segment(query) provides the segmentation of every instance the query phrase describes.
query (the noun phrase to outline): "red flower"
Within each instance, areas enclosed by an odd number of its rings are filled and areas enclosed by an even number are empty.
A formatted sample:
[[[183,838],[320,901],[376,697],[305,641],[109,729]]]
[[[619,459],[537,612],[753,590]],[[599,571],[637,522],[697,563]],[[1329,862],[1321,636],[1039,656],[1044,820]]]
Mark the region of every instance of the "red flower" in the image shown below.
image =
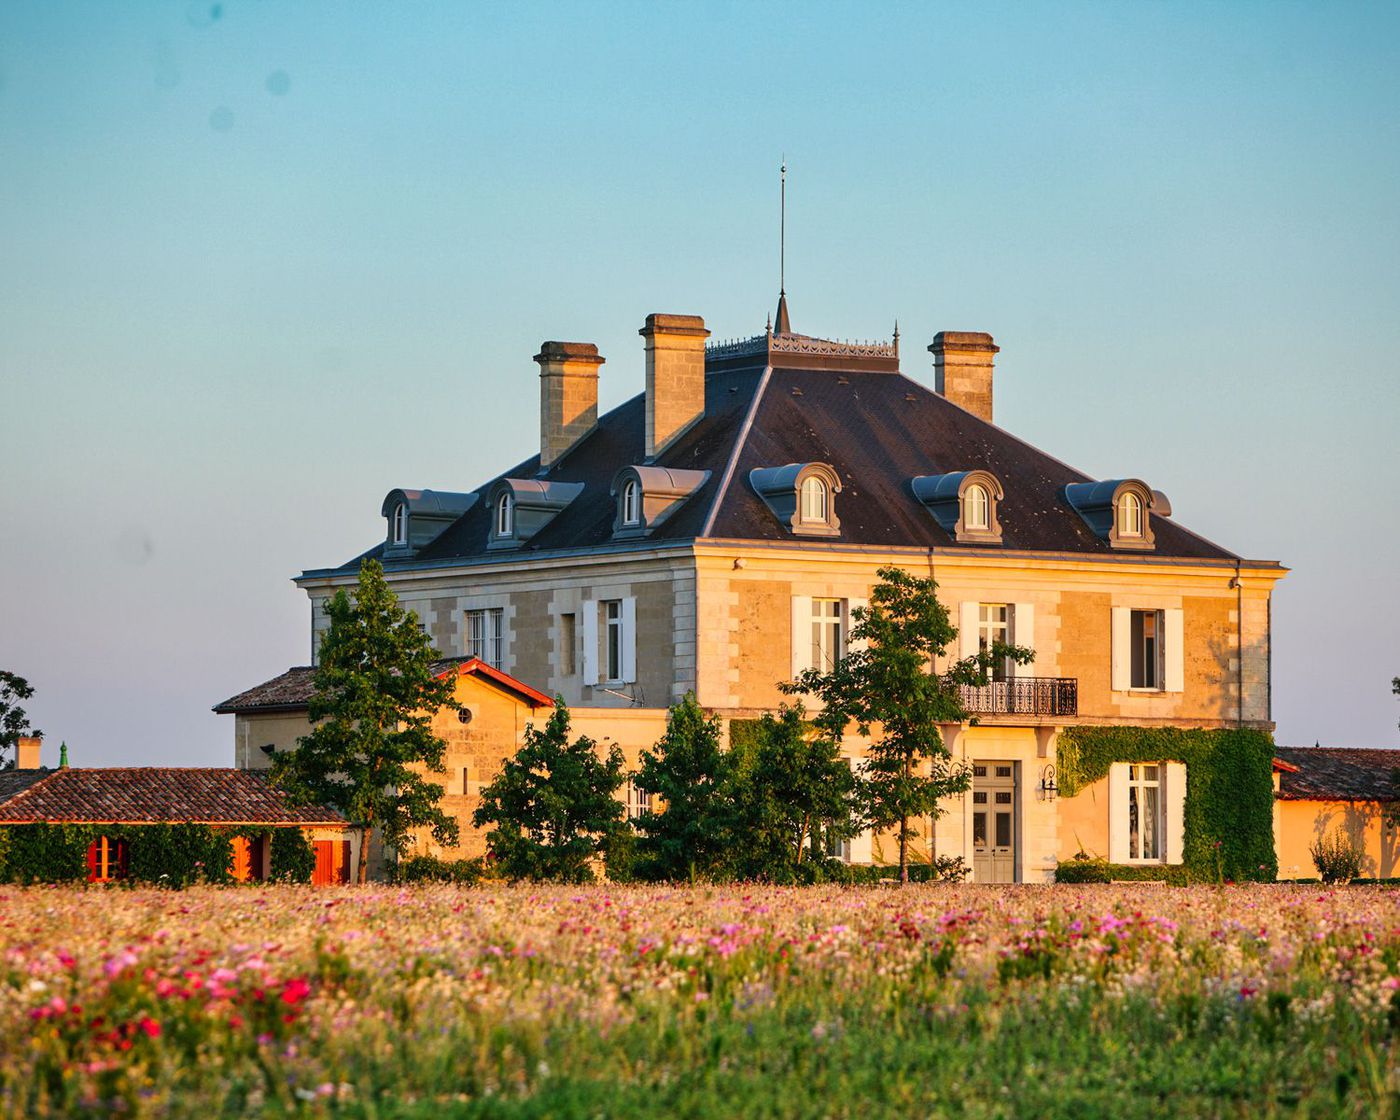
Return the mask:
[[[148,1016],[143,1016],[137,1023],[138,1029],[146,1035],[152,1038],[159,1037],[162,1029],[159,1023]]]
[[[286,982],[280,996],[282,1001],[290,1006],[294,1006],[306,998],[310,991],[310,986],[306,980],[301,978],[295,978]]]

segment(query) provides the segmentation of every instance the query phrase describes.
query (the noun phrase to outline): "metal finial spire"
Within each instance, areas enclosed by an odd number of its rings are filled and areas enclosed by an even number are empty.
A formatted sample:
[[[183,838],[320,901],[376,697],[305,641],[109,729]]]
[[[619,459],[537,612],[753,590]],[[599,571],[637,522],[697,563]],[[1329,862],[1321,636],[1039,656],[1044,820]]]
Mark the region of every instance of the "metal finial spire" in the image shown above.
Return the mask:
[[[785,189],[786,165],[784,156],[780,170],[780,296],[785,294]]]

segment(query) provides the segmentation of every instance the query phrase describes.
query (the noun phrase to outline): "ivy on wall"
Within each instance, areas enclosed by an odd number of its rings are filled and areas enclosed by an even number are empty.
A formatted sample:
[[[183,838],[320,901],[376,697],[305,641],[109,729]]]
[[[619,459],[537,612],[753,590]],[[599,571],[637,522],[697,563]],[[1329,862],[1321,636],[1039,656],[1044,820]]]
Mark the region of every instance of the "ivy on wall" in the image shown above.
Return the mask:
[[[1063,729],[1058,738],[1057,777],[1061,796],[1072,797],[1106,776],[1115,762],[1182,762],[1187,767],[1187,790],[1184,811],[1184,875],[1193,881],[1274,880],[1277,868],[1272,819],[1274,797],[1272,772],[1273,742],[1269,733],[1246,729],[1197,729],[1081,726]],[[1110,869],[1110,878],[1137,878],[1132,869],[1091,861]],[[1061,865],[1060,881],[1072,881],[1074,860]],[[1164,868],[1159,877],[1173,882],[1171,873]]]
[[[232,882],[233,837],[242,835],[252,837],[272,831],[272,876],[299,882],[309,881],[315,861],[314,852],[300,827],[219,829],[205,824],[100,825],[32,823],[0,826],[0,881],[23,883],[83,882],[88,878],[87,852],[91,843],[104,836],[113,841],[126,840],[128,848],[127,876],[130,881],[182,887],[199,880],[219,884]]]

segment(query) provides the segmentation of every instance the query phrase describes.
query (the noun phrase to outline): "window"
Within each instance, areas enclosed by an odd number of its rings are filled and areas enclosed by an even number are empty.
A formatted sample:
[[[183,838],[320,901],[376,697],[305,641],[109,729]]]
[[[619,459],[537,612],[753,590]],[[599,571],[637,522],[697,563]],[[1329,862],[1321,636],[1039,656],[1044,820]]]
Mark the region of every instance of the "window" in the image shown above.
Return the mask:
[[[407,509],[405,504],[401,502],[394,506],[391,522],[391,542],[396,545],[405,543],[407,538]]]
[[[621,682],[623,678],[623,662],[624,630],[622,600],[607,600],[602,603],[605,628],[605,658],[606,680],[615,683]]]
[[[987,489],[979,484],[974,484],[966,488],[963,497],[963,527],[968,530],[987,531],[990,527],[990,501]]]
[[[636,526],[640,521],[640,512],[639,508],[640,488],[638,482],[634,480],[628,480],[622,488],[622,498],[621,523],[625,526]]]
[[[833,668],[844,655],[844,601],[839,599],[813,599],[811,625],[811,667],[823,672]]]
[[[1127,785],[1128,805],[1128,860],[1161,862],[1163,855],[1162,839],[1164,828],[1163,814],[1164,806],[1161,785],[1161,765],[1129,765]]]
[[[1010,607],[1005,604],[984,604],[978,604],[978,644],[979,652],[985,652],[991,649],[996,643],[1009,644]],[[1003,681],[1009,676],[1011,665],[1009,658],[1003,658],[991,666],[989,672],[992,680]]]
[[[88,882],[104,882],[126,878],[127,872],[127,842],[123,840],[112,840],[103,835],[90,843],[87,854]]]
[[[1162,659],[1163,612],[1151,610],[1132,610],[1130,614],[1130,687],[1136,689],[1159,690],[1163,688]]]
[[[803,523],[826,524],[828,517],[828,493],[826,484],[822,478],[813,475],[808,477],[801,483],[801,497],[800,518]]]
[[[651,811],[651,795],[636,784],[635,776],[629,776],[625,784],[626,808],[626,815],[628,820],[634,820],[646,813]]]
[[[513,504],[513,495],[508,491],[501,494],[497,501],[496,516],[496,537],[501,538],[508,538],[512,536],[514,531]]]
[[[570,677],[577,673],[576,658],[576,616],[573,612],[559,615],[559,629],[558,672],[561,677]]]
[[[496,669],[502,668],[503,650],[502,632],[504,612],[502,608],[487,608],[467,611],[466,656],[477,658]]]
[[[1118,536],[1129,538],[1141,538],[1143,534],[1143,504],[1138,494],[1132,491],[1127,491],[1120,497],[1118,505]]]

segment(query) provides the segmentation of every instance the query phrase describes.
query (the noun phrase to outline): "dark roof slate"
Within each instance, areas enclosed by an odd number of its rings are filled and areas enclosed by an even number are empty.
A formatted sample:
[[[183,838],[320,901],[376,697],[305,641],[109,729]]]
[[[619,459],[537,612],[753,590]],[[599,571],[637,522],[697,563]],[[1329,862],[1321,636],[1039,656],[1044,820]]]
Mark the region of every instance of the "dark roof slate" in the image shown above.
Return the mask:
[[[720,361],[706,377],[706,415],[655,461],[658,466],[711,471],[707,484],[641,544],[715,538],[806,543],[781,526],[747,482],[751,469],[814,461],[831,463],[844,484],[834,506],[841,525],[840,536],[820,542],[913,548],[993,547],[1006,551],[1078,553],[1138,561],[1151,557],[1232,561],[1238,557],[1161,515],[1153,515],[1154,551],[1123,554],[1095,535],[1063,496],[1065,485],[1092,479],[897,372],[869,369],[730,367]],[[602,416],[596,429],[541,477],[585,484],[582,494],[518,550],[488,552],[486,547],[491,511],[482,500],[410,561],[387,561],[386,568],[472,559],[502,561],[539,552],[613,545],[614,506],[610,482],[622,467],[643,462],[644,398],[640,394]],[[975,469],[990,470],[1006,491],[997,511],[1004,537],[1000,546],[958,545],[914,497],[909,484],[912,476]],[[536,456],[478,488],[483,497],[500,477],[533,478],[538,471]],[[354,572],[361,556],[337,570]],[[363,555],[381,556],[382,544]]]
[[[258,772],[231,768],[140,767],[136,768],[69,768],[45,772],[42,779],[0,804],[0,823],[58,822],[67,823],[140,823],[191,822],[212,824],[325,825],[345,824],[344,818],[330,808],[294,806],[285,793],[271,786]]]
[[[1275,747],[1274,756],[1297,768],[1296,772],[1280,771],[1279,799],[1290,800],[1400,801],[1400,750],[1380,748],[1304,747]]]
[[[50,771],[46,769],[12,769],[8,770],[0,770],[0,805],[6,801],[25,790],[48,775]]]

